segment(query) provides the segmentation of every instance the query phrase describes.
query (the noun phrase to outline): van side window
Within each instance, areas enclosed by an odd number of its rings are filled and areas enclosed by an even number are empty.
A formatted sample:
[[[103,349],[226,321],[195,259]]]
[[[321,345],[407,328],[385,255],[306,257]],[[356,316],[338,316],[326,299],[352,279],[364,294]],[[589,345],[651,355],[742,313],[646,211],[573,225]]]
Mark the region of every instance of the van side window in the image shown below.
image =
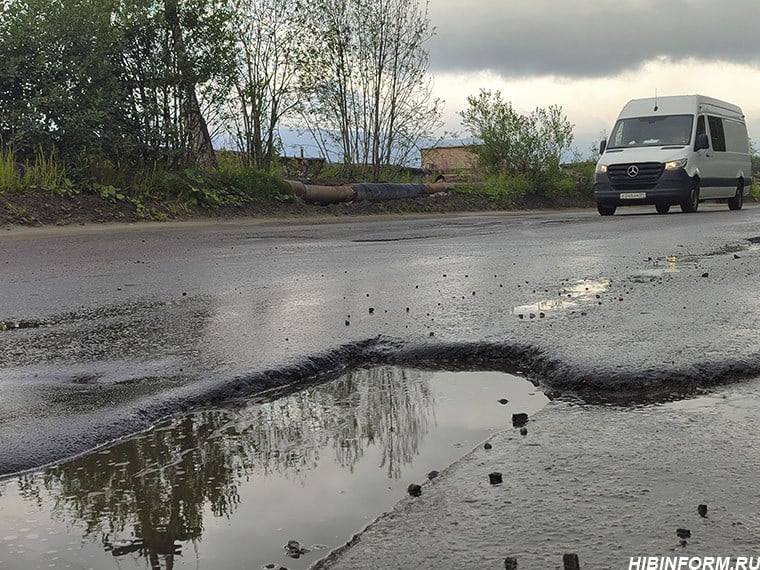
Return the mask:
[[[745,124],[739,121],[727,119],[723,119],[723,125],[725,133],[726,143],[726,151],[743,154],[749,154],[749,148],[747,132]]]
[[[695,144],[696,146],[696,141],[700,134],[706,134],[705,118],[702,114],[698,117],[697,124],[695,140]]]
[[[710,130],[711,141],[713,150],[725,152],[726,150],[726,146],[725,137],[722,120],[718,117],[708,116],[708,122]]]

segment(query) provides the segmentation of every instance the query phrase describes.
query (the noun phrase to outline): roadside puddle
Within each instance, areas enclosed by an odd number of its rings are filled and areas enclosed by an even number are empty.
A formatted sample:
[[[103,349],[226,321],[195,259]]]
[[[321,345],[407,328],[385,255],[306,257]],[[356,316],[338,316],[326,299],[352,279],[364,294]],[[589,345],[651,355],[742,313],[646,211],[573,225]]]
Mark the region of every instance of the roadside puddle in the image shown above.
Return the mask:
[[[580,308],[595,304],[608,289],[611,281],[607,279],[585,279],[572,282],[564,282],[553,298],[547,297],[532,304],[521,305],[513,308],[512,314],[520,319],[527,319],[544,318],[548,314],[554,312],[571,312]],[[543,290],[544,294],[548,294],[549,290]]]
[[[542,319],[553,313],[567,313],[571,314],[587,310],[589,307],[602,304],[611,295],[614,300],[620,296],[612,293],[616,286],[627,283],[645,284],[661,282],[685,267],[690,267],[694,265],[693,261],[673,255],[669,255],[658,259],[648,258],[648,267],[632,271],[620,279],[615,280],[604,278],[586,279],[562,282],[558,289],[545,289],[541,292],[545,297],[534,303],[517,306],[512,309],[512,315],[522,320]]]
[[[43,324],[41,321],[31,320],[7,320],[5,321],[0,321],[0,332],[6,331],[10,331],[19,329],[36,328],[43,326]]]
[[[269,402],[252,401],[174,418],[139,436],[51,468],[0,482],[0,568],[117,568],[121,569],[198,568],[206,569],[269,568],[304,569],[346,541],[405,496],[410,483],[427,484],[429,473],[443,470],[495,432],[512,429],[512,413],[536,414],[549,401],[532,383],[520,377],[498,372],[436,372],[390,367],[354,371],[327,383]]]

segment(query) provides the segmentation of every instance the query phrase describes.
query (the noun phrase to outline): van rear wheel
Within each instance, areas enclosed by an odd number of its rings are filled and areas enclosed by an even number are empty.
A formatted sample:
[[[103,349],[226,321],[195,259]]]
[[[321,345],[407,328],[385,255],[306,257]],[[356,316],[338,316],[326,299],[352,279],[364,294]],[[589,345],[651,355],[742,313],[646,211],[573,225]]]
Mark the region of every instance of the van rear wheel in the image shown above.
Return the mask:
[[[743,199],[744,187],[743,182],[739,181],[737,185],[737,189],[736,194],[733,198],[728,199],[728,205],[729,209],[733,211],[737,210],[741,210],[743,206]]]
[[[654,206],[656,207],[656,211],[660,214],[666,214],[669,212],[670,208],[670,204],[666,203],[658,203]]]
[[[692,183],[688,197],[682,201],[680,205],[682,212],[687,213],[692,213],[697,212],[699,204],[699,192],[700,194],[699,181],[695,179]]]

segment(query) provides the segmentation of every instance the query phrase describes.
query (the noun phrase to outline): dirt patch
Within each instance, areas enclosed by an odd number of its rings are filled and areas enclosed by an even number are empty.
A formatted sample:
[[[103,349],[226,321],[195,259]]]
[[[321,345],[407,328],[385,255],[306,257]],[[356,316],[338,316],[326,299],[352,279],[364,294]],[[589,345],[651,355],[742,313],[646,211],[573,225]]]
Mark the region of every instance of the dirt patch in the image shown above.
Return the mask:
[[[590,207],[594,205],[592,198],[579,196],[550,198],[541,196],[526,196],[512,203],[505,203],[483,196],[455,193],[443,193],[423,197],[377,202],[366,201],[319,206],[296,202],[286,202],[270,205],[249,204],[212,210],[200,208],[181,208],[160,202],[144,203],[140,211],[132,202],[110,200],[94,194],[80,194],[72,197],[49,194],[0,194],[0,225],[12,225],[35,226],[115,222],[131,222],[150,220],[226,219],[240,217],[305,217],[324,216],[331,217],[415,213],[442,213]]]

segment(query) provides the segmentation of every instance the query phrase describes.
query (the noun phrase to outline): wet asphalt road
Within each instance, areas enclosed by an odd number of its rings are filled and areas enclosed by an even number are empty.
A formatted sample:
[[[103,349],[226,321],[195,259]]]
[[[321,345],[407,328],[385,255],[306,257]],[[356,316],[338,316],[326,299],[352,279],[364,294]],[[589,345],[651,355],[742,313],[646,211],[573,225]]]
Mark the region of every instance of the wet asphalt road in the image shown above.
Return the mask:
[[[293,220],[282,223],[177,224],[3,231],[0,241],[0,349],[0,474],[38,467],[147,428],[158,419],[215,400],[320,379],[320,375],[379,361],[506,369],[516,364],[548,390],[564,393],[565,401],[636,401],[650,403],[738,380],[743,390],[760,371],[758,341],[760,254],[760,209],[729,212],[724,205],[703,205],[698,215],[655,215],[647,209],[632,209],[607,219],[591,211],[437,218],[366,220],[308,224]],[[592,406],[590,419],[576,423],[581,438],[590,423],[613,421],[622,433],[608,432],[607,449],[626,433],[640,443],[635,418]],[[553,434],[577,408],[560,402],[543,412]],[[452,486],[471,462],[484,461],[478,452],[453,470]],[[360,544],[352,551],[367,561],[370,555]]]

